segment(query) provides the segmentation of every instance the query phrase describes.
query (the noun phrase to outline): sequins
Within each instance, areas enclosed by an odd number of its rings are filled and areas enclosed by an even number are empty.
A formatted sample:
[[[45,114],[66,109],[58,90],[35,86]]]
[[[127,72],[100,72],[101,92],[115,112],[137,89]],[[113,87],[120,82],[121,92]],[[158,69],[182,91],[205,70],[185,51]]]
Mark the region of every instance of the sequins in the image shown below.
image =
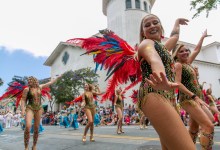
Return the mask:
[[[181,82],[187,89],[201,98],[202,98],[202,92],[200,88],[200,84],[199,86],[198,81],[195,74],[193,70],[195,70],[188,64],[182,64],[182,74],[181,78],[182,78]],[[191,100],[191,97],[187,95],[180,91],[180,100],[181,102],[185,100]]]
[[[150,65],[145,60],[141,62],[142,76],[142,82],[140,86],[139,93],[139,101],[140,101],[142,100],[145,95],[152,92],[157,93],[161,95],[167,99],[171,99],[170,100],[175,98],[174,91],[159,90],[155,90],[149,85],[147,83],[145,79],[149,79],[150,75],[151,73],[152,75],[152,70]],[[155,41],[155,42],[154,46],[157,52],[161,58],[163,64],[165,69],[166,76],[169,81],[174,82],[175,77],[174,70],[174,62],[171,56],[165,47],[160,43]]]

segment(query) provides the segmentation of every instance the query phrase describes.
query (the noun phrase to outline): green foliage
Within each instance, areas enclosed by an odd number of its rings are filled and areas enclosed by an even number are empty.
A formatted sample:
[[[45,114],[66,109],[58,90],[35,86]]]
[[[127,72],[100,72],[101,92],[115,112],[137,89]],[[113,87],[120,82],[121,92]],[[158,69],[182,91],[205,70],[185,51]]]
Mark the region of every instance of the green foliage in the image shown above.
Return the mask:
[[[206,14],[206,17],[208,17],[209,13],[212,9],[217,9],[217,7],[220,2],[220,0],[194,0],[190,2],[191,8],[191,9],[195,9],[197,11],[193,16],[193,18],[198,17],[200,13],[204,12],[205,10]]]
[[[99,77],[91,68],[84,68],[77,70],[73,71],[69,71],[64,74],[61,79],[58,80],[55,84],[51,86],[51,93],[52,95],[55,99],[56,103],[61,103],[71,101],[75,98],[80,95],[80,91],[78,90],[83,89],[83,87],[85,82],[92,83]]]
[[[4,83],[2,79],[0,77],[0,86],[4,85],[2,84]]]

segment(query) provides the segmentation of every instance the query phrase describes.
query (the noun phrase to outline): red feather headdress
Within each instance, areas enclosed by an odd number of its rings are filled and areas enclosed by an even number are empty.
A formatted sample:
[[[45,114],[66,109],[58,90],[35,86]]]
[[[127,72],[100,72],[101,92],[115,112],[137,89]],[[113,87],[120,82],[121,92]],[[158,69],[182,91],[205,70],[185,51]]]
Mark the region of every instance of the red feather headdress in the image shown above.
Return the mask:
[[[109,79],[108,82],[106,92],[102,97],[102,102],[111,97],[114,93],[114,91],[119,84],[123,84],[127,83],[130,79],[137,84],[137,79],[139,83],[140,79],[141,81],[141,75],[140,64],[137,60],[136,55],[137,50],[133,48],[125,41],[119,37],[113,32],[109,30],[101,30],[99,36],[96,36],[88,38],[76,38],[68,40],[67,42],[73,44],[82,48],[86,50],[86,54],[94,54],[94,62],[96,62],[96,65],[95,72],[101,64],[101,69],[103,68],[108,71],[107,72],[107,76],[106,80]]]
[[[27,87],[29,87],[24,83],[26,82],[19,80],[17,80],[8,84],[9,86],[4,94],[0,97],[0,101],[7,98],[16,98],[16,106],[17,108],[19,104],[22,97],[23,90]],[[46,88],[42,88],[41,93],[43,97],[48,97],[46,98],[51,99],[51,96],[49,92],[50,92],[50,88],[48,87],[44,87]]]

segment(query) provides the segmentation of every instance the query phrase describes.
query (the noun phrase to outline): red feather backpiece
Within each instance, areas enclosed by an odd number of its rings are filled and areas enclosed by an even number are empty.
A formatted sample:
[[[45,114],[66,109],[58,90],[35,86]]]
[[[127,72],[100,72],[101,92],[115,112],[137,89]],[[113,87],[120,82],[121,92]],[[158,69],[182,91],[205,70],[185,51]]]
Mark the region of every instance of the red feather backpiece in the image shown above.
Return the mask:
[[[102,102],[111,97],[114,93],[114,91],[119,84],[126,84],[131,78],[134,83],[138,79],[140,82],[141,76],[140,63],[137,61],[136,56],[136,52],[137,52],[136,48],[132,48],[128,43],[119,37],[113,32],[109,30],[101,30],[99,35],[97,36],[92,37],[88,38],[76,38],[68,40],[67,42],[80,47],[86,50],[86,54],[93,54],[94,56],[94,62],[96,62],[96,67],[95,72],[101,64],[101,69],[103,68],[108,71],[107,72],[107,76],[106,80],[109,79],[108,82],[107,86],[106,93],[102,95]]]
[[[15,82],[9,84],[9,86],[5,93],[0,97],[0,101],[7,98],[16,98],[16,105],[17,107],[19,103],[22,96],[22,93],[23,91],[27,86],[18,82],[15,81]]]
[[[69,102],[65,102],[65,103],[70,105],[71,104],[79,102],[82,102],[82,95],[80,95],[80,96]],[[98,96],[96,95],[94,95],[93,98],[97,101],[98,100]]]
[[[0,97],[0,101],[7,98],[16,98],[16,106],[17,108],[19,104],[22,97],[23,90],[27,87],[29,86],[25,85],[23,81],[19,82],[19,80],[17,80],[17,81],[9,83],[9,86],[4,94]],[[50,90],[50,88],[48,87],[44,87],[46,88],[42,88],[41,93],[43,97],[48,97],[46,98],[51,99]]]
[[[135,105],[138,101],[138,90],[133,90],[133,94],[130,96],[132,99],[132,101]]]

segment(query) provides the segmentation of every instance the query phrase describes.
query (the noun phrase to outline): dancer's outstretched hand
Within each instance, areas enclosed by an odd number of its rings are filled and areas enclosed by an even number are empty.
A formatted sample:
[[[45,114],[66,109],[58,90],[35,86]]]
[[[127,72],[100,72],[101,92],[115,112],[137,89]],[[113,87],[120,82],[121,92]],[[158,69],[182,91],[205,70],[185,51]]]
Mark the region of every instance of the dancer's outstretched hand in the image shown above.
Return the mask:
[[[209,108],[209,105],[202,100],[197,96],[195,98],[195,102],[201,106],[205,106],[205,107]]]
[[[184,18],[178,18],[177,20],[180,25],[188,25],[189,20]]]
[[[157,75],[154,71],[150,76],[150,81],[149,79],[145,79],[149,85],[150,84],[153,88],[153,89],[158,90],[170,90],[174,89],[178,87],[178,84],[177,83],[169,82],[166,77],[164,73],[161,72],[159,77],[159,75]]]
[[[202,38],[209,37],[213,35],[208,35],[207,33],[207,29],[203,32],[202,37]]]

